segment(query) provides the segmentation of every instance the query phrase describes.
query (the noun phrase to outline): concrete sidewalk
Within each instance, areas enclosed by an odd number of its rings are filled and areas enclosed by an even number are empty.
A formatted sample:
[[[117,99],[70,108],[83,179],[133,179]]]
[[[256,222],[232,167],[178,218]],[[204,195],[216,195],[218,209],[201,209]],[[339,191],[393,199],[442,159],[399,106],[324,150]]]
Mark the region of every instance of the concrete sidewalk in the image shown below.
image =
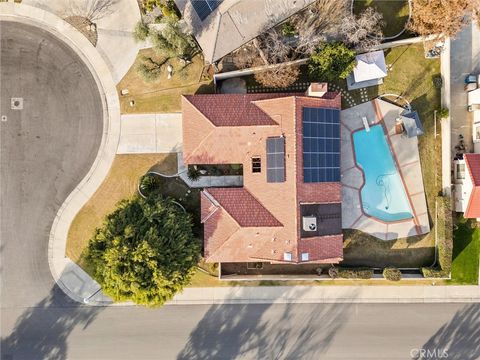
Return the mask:
[[[427,303],[450,302],[475,303],[480,301],[480,286],[416,286],[412,285],[396,286],[324,286],[280,286],[234,287],[198,288],[186,288],[182,294],[178,294],[168,305],[205,304],[251,304],[274,303]]]
[[[134,40],[132,33],[136,24],[141,18],[140,10],[136,0],[117,0],[110,3],[95,15],[93,21],[96,25],[98,38],[96,47],[97,51],[101,54],[108,66],[115,83],[119,82],[127,72],[134,62],[139,50],[146,47],[152,46],[147,43],[139,43]],[[62,18],[73,15],[79,15],[86,13],[92,2],[88,0],[23,0],[22,3],[28,5],[48,11]]]
[[[239,304],[289,304],[312,303],[476,303],[480,302],[480,286],[417,286],[413,285],[391,286],[380,285],[376,286],[325,286],[319,285],[317,286],[261,286],[251,287],[247,286],[225,287],[186,288],[182,293],[176,295],[173,300],[165,305],[188,305]],[[86,299],[85,303],[94,306],[136,306],[132,303],[113,303],[100,292],[95,292],[91,297]]]

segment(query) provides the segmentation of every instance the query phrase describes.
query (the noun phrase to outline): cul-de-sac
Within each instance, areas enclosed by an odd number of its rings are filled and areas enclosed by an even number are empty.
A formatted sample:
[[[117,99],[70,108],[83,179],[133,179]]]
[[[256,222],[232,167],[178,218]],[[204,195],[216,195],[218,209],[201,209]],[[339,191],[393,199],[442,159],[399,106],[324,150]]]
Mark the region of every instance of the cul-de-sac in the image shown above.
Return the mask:
[[[480,0],[0,0],[0,356],[1,360],[229,359],[441,359],[476,360],[480,353]]]

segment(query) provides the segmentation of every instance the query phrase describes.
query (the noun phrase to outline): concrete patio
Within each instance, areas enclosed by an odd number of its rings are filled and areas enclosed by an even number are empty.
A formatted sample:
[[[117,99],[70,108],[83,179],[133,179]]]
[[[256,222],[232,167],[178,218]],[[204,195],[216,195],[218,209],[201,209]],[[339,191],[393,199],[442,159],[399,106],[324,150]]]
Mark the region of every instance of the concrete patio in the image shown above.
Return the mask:
[[[409,138],[404,135],[395,134],[395,128],[396,120],[405,109],[382,100],[377,99],[342,111],[341,116],[341,174],[343,200],[342,205],[342,227],[348,229],[357,229],[383,240],[390,240],[429,233],[430,229],[418,148],[418,141],[417,137]],[[362,117],[366,117],[370,125],[382,123],[388,132],[388,138],[398,171],[404,182],[406,194],[410,200],[413,215],[412,219],[394,222],[385,222],[368,215],[363,211],[361,200],[361,190],[364,182],[361,169],[357,166],[353,152],[352,133],[357,130],[364,128]]]

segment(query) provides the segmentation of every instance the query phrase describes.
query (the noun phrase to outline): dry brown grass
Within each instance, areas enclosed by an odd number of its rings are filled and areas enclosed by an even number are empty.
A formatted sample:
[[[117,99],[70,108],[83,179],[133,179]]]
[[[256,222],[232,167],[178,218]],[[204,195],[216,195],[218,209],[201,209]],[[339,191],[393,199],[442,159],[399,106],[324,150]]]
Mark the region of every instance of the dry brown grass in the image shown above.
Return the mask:
[[[173,58],[167,61],[174,68],[172,78],[168,79],[166,70],[162,72],[157,80],[149,82],[145,81],[137,71],[138,66],[144,56],[157,58],[159,57],[152,48],[141,50],[137,56],[135,62],[124,77],[117,86],[117,89],[120,97],[121,113],[156,113],[181,112],[181,95],[185,95],[199,93],[209,93],[213,92],[213,85],[211,80],[203,74],[204,64],[203,56],[198,55],[193,58],[191,63],[183,71],[179,60]],[[129,94],[125,96],[120,95],[121,89],[128,89]],[[129,105],[131,99],[136,103],[133,107]]]
[[[108,175],[100,187],[84,206],[76,216],[70,228],[67,240],[66,255],[72,260],[82,265],[82,253],[93,233],[96,227],[101,225],[104,217],[115,209],[115,205],[121,200],[132,196],[136,193],[139,179],[147,171],[156,164],[156,169],[165,173],[174,174],[177,170],[177,158],[176,154],[135,154],[133,155],[118,155],[116,156]]]

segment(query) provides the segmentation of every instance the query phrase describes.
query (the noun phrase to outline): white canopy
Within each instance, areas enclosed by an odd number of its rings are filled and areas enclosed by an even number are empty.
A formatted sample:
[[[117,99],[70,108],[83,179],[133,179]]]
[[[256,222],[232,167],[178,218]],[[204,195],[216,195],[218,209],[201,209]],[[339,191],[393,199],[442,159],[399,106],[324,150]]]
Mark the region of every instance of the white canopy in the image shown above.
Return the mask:
[[[371,80],[383,78],[387,76],[387,72],[384,54],[385,53],[381,50],[362,54],[356,56],[356,65],[353,71],[354,79],[356,83]]]

